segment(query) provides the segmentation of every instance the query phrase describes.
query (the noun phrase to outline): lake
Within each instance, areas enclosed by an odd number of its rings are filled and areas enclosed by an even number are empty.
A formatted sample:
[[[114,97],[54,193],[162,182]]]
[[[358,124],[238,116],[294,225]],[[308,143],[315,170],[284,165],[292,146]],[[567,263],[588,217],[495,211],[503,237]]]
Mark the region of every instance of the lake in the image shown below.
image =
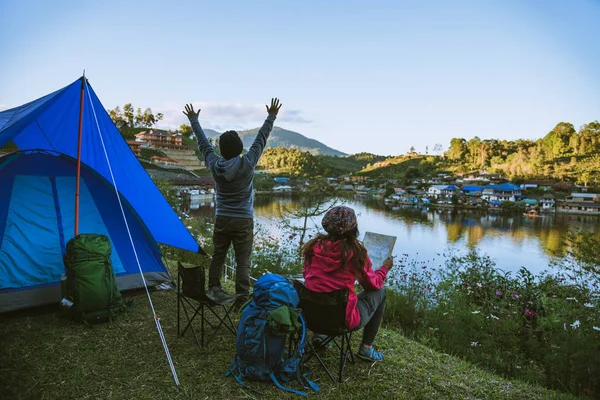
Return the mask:
[[[389,235],[397,237],[394,253],[397,257],[407,253],[412,258],[438,266],[443,260],[442,254],[451,251],[464,251],[475,249],[491,257],[496,263],[497,267],[506,271],[516,271],[523,266],[530,270],[534,274],[547,269],[554,255],[565,252],[565,241],[568,231],[582,231],[600,234],[600,218],[593,216],[583,216],[560,214],[550,214],[535,218],[525,217],[521,214],[509,215],[495,214],[479,211],[456,211],[452,210],[386,206],[382,201],[357,198],[348,198],[346,205],[353,208],[357,214],[361,238],[368,231]],[[255,217],[257,223],[264,226],[272,237],[286,238],[290,232],[283,227],[279,215],[283,209],[296,210],[301,208],[302,200],[291,196],[258,196],[255,200]],[[188,212],[192,215],[214,215],[214,202],[208,202],[192,204]],[[320,222],[322,217],[316,217],[309,224],[313,235],[316,231],[316,227],[321,228]]]

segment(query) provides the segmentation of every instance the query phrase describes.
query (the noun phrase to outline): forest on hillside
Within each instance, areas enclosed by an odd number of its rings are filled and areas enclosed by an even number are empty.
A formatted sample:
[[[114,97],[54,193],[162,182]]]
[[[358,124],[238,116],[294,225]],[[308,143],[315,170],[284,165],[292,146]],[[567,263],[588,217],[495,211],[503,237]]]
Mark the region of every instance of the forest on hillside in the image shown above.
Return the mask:
[[[509,140],[472,138],[468,139],[457,137],[451,139],[447,151],[442,154],[439,143],[434,146],[435,155],[410,152],[405,155],[387,156],[363,153],[346,156],[317,155],[294,148],[278,147],[266,149],[258,165],[263,171],[293,176],[336,176],[354,174],[385,178],[411,179],[444,172],[462,174],[474,172],[503,173],[513,180],[535,178],[570,181],[586,185],[600,180],[600,124],[597,120],[583,125],[577,130],[570,122],[560,122],[543,137],[536,140],[525,139]],[[150,128],[163,118],[161,113],[153,113],[151,109],[134,108],[131,104],[125,104],[122,109],[118,107],[108,111],[115,124],[126,139],[130,139],[141,130]],[[192,132],[189,125],[183,124],[177,130],[183,134],[185,145],[193,145],[195,141],[189,138]]]

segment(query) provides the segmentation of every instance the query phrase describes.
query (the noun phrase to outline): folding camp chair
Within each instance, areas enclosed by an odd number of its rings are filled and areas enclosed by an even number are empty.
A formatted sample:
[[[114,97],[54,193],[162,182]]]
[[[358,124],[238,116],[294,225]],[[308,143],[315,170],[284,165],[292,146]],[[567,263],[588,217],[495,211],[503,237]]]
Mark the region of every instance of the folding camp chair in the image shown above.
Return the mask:
[[[210,343],[220,329],[224,327],[236,337],[236,330],[230,314],[234,306],[234,299],[222,304],[218,304],[209,299],[206,295],[206,270],[204,266],[184,267],[178,260],[178,272],[177,287],[178,307],[177,311],[178,329],[178,334],[181,338],[189,328],[192,332],[196,343],[200,348]],[[193,323],[198,314],[201,317],[200,340],[199,342]],[[182,315],[181,308],[188,323],[182,327],[181,320]],[[205,342],[205,328],[209,328],[210,334]],[[211,314],[220,322],[211,321],[209,317]],[[188,307],[192,309],[188,313]],[[205,313],[206,309],[211,313]]]
[[[294,280],[294,286],[299,295],[300,301],[300,306],[308,328],[312,332],[327,336],[318,347],[327,347],[329,343],[334,343],[339,351],[339,366],[337,382],[341,383],[344,369],[349,358],[354,363],[354,357],[350,349],[352,335],[353,331],[348,330],[345,325],[346,306],[348,302],[349,289],[343,289],[327,293],[310,291],[300,281]],[[314,356],[332,380],[336,383],[336,380],[325,363],[323,359],[311,341],[307,341],[307,349],[305,363]]]

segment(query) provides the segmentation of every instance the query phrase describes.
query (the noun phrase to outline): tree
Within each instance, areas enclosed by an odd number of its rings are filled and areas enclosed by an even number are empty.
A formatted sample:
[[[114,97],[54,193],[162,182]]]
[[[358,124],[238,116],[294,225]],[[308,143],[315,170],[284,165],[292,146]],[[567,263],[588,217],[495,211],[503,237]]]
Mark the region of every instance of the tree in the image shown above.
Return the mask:
[[[426,144],[425,149],[425,154],[428,155],[429,154],[428,147]]]
[[[134,109],[131,103],[128,103],[123,106],[123,115],[126,122],[127,127],[132,128],[134,127],[134,120],[135,122],[134,113]]]
[[[331,209],[337,206],[345,203],[345,200],[338,198],[326,198],[319,196],[314,198],[310,197],[303,197],[298,207],[293,209],[284,205],[280,212],[280,216],[282,225],[296,234],[299,234],[299,251],[304,243],[308,231],[311,227],[309,223],[313,224],[313,228],[319,229],[313,218],[321,216]]]
[[[466,152],[466,140],[462,138],[453,138],[450,142],[450,146],[446,154],[449,159],[454,160],[462,160]]]
[[[180,124],[179,130],[183,136],[187,136],[188,137],[192,135],[193,133],[193,131],[190,125],[186,124],[182,124],[181,126]]]
[[[553,158],[559,158],[573,151],[573,149],[569,146],[577,141],[571,139],[576,132],[572,124],[564,122],[560,122],[544,137],[543,142],[545,152]]]
[[[479,137],[475,136],[474,138],[470,139],[467,143],[467,149],[470,156],[471,164],[474,166],[478,164],[478,157],[480,153],[480,151],[481,141]]]
[[[118,105],[115,109],[109,111],[109,115],[121,133],[124,133],[132,128],[150,128],[153,126],[164,117],[162,113],[154,114],[150,108],[146,108],[143,114],[140,107],[134,112],[134,108],[131,103],[128,103],[123,106],[123,112]]]
[[[438,143],[436,143],[433,148],[433,152],[438,155],[441,154],[443,148],[442,144]]]
[[[582,126],[579,131],[577,145],[578,143],[577,154],[586,155],[596,153],[600,150],[600,124],[597,120],[589,123]]]
[[[124,127],[127,127],[127,122],[119,106],[118,106],[113,109],[109,111],[109,115],[115,125],[120,132]]]
[[[580,176],[580,182],[584,183],[584,185],[587,189],[587,185],[590,180],[591,180],[591,176],[590,172],[586,171],[584,171]]]
[[[413,146],[410,147],[410,152],[413,153],[415,152],[415,147]]]

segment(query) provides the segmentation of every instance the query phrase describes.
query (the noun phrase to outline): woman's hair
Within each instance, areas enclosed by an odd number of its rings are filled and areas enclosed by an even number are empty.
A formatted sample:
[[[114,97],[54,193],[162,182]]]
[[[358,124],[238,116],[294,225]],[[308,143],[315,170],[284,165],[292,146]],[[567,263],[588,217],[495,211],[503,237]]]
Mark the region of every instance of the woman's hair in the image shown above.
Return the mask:
[[[341,259],[340,261],[342,269],[347,269],[348,259],[352,258],[352,265],[358,278],[364,274],[364,266],[367,255],[367,251],[363,244],[358,239],[358,228],[355,227],[349,231],[342,234],[319,234],[304,245],[302,251],[305,261],[306,259],[309,265],[313,254],[313,248],[316,243],[322,243],[327,249],[327,246],[333,246],[333,242],[340,241]]]

